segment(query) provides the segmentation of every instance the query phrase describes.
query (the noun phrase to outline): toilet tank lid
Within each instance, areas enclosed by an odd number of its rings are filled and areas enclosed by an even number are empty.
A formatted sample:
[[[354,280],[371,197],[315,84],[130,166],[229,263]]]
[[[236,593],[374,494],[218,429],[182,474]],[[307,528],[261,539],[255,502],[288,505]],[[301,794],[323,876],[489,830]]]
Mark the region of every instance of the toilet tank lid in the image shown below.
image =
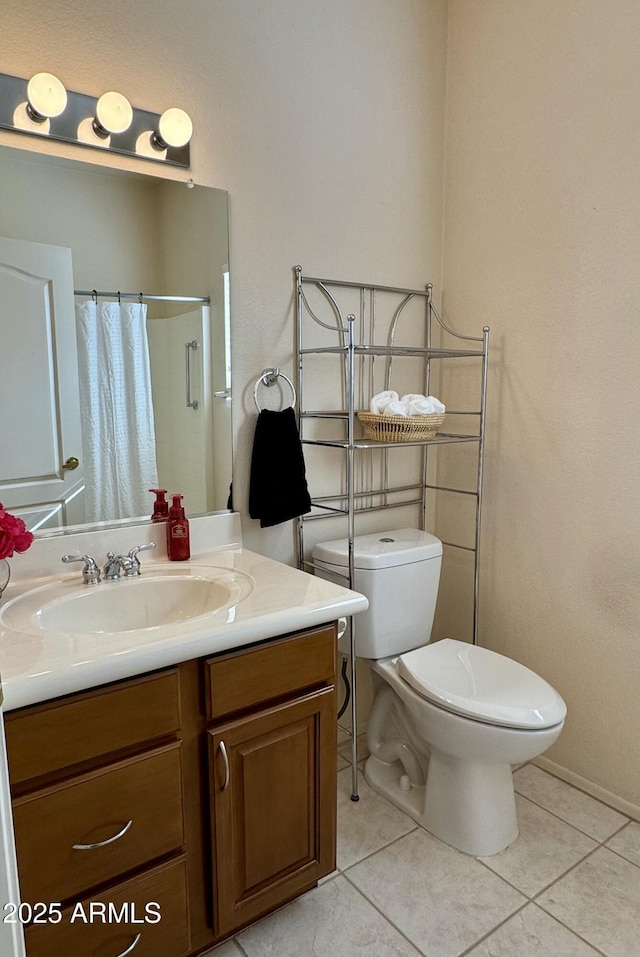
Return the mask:
[[[354,566],[360,569],[376,569],[403,565],[440,557],[442,553],[442,542],[431,534],[420,530],[403,528],[354,537]],[[313,549],[313,561],[344,567],[348,567],[348,542],[346,538],[316,544]]]

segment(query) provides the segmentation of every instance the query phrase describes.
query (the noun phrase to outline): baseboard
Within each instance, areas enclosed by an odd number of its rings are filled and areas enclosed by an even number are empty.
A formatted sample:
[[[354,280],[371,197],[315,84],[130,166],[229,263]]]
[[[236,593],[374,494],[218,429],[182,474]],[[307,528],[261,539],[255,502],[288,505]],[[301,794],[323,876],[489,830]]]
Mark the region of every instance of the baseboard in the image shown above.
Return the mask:
[[[640,822],[640,806],[621,798],[617,795],[544,757],[540,757],[531,763],[561,779],[632,819]]]

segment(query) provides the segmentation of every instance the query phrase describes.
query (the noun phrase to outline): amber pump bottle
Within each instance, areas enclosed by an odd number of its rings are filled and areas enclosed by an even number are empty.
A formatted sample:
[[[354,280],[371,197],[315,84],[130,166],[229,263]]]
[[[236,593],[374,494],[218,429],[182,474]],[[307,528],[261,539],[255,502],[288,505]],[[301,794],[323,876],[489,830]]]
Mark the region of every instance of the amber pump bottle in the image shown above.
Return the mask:
[[[184,497],[180,494],[175,494],[171,496],[173,503],[169,509],[169,516],[167,522],[167,554],[170,561],[182,561],[190,558],[190,540],[189,523],[181,502]]]

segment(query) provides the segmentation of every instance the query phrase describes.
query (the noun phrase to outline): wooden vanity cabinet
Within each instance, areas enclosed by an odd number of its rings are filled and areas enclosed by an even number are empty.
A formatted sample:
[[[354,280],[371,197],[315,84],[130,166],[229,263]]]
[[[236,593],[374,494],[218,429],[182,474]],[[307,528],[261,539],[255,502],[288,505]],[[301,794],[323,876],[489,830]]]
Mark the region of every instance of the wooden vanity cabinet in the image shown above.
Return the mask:
[[[306,636],[206,662],[212,857],[215,862],[215,881],[212,889],[216,937],[224,937],[301,893],[335,868],[336,812],[336,751],[335,632],[333,626],[310,631]]]
[[[137,957],[185,957],[191,950],[186,861],[179,670],[175,668],[7,713],[5,722],[21,900],[31,907],[35,920],[24,929],[28,957],[85,957],[135,952]],[[151,902],[156,903],[162,918],[145,910]]]
[[[335,868],[336,782],[335,626],[328,625],[247,648],[7,713],[5,720],[21,897],[29,905],[55,903],[63,918],[26,926],[27,957],[114,957],[125,951],[140,957],[185,957],[198,953],[301,893]],[[159,906],[148,915],[145,909],[152,902]]]

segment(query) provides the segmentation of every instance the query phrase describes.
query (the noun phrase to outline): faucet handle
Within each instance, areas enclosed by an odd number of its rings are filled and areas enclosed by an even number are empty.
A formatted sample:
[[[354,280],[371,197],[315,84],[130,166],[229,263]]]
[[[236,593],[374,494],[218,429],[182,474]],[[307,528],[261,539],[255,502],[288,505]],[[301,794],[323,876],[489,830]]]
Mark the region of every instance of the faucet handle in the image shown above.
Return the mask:
[[[67,555],[61,557],[62,562],[67,563],[80,561],[84,562],[83,575],[83,580],[85,584],[98,584],[100,581],[100,570],[93,557],[86,555]]]
[[[154,549],[156,548],[156,542],[149,542],[144,544],[134,546],[128,553],[128,557],[131,562],[131,567],[126,569],[124,574],[128,577],[132,577],[140,574],[140,562],[138,556],[139,552]]]

